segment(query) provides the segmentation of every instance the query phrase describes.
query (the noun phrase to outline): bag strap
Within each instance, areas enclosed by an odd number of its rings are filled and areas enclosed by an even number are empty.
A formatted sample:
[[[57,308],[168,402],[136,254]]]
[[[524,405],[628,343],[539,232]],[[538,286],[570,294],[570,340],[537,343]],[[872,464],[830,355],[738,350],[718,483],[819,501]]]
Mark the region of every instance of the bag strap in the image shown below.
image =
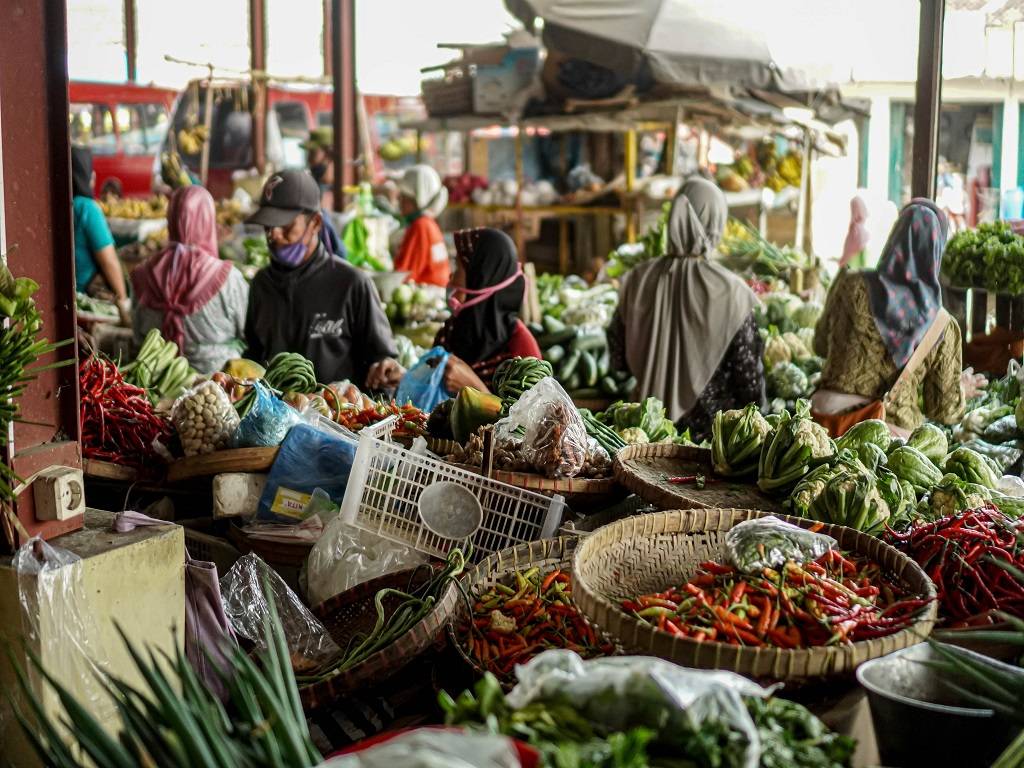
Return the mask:
[[[911,374],[921,366],[927,356],[937,345],[941,339],[949,321],[949,314],[944,308],[940,308],[928,330],[893,384],[883,398],[883,403],[887,406],[891,403],[893,393],[909,380]]]

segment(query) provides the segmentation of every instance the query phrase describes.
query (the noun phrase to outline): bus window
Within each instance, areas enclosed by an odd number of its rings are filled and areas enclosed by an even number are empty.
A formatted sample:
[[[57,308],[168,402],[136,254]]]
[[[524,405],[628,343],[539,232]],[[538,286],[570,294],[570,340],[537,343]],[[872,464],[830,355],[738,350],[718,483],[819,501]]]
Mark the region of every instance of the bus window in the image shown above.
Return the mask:
[[[304,167],[306,163],[305,153],[300,145],[309,135],[309,116],[306,106],[301,102],[279,102],[273,105],[273,112],[276,117],[283,144],[283,162],[285,167]]]
[[[89,147],[95,155],[114,155],[117,150],[117,137],[114,130],[114,121],[110,111],[105,104],[71,104],[69,108],[69,125],[72,144]]]
[[[317,113],[317,123],[319,127],[331,127],[333,124],[333,114],[329,111],[322,111]]]
[[[117,121],[123,152],[129,155],[150,155],[157,152],[167,130],[168,118],[166,110],[163,105],[154,103],[142,104],[119,105],[116,109]]]

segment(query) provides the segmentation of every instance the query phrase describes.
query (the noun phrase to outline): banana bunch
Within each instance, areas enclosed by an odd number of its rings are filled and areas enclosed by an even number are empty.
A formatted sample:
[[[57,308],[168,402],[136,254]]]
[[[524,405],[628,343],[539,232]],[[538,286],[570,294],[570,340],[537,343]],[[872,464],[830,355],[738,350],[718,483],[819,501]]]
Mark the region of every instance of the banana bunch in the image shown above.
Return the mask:
[[[196,374],[185,357],[180,357],[178,347],[174,342],[164,340],[158,329],[152,329],[147,335],[135,361],[121,369],[126,381],[147,390],[152,400],[171,399],[177,398],[189,386]]]
[[[229,198],[217,202],[216,207],[216,218],[219,225],[231,227],[242,222],[246,216],[246,212],[239,201],[233,198]]]
[[[98,201],[105,216],[109,218],[138,219],[147,219],[162,218],[166,216],[168,199],[162,195],[156,195],[146,200],[129,198],[109,198]]]
[[[199,154],[208,137],[208,132],[205,124],[200,124],[190,128],[182,128],[177,135],[177,142],[178,146],[183,153],[187,155],[192,155]]]
[[[794,151],[789,151],[778,163],[776,173],[789,185],[795,187],[799,187],[802,173],[802,156],[798,153]]]
[[[179,153],[173,152],[161,152],[161,177],[165,184],[174,189],[192,185],[191,178],[183,166]]]

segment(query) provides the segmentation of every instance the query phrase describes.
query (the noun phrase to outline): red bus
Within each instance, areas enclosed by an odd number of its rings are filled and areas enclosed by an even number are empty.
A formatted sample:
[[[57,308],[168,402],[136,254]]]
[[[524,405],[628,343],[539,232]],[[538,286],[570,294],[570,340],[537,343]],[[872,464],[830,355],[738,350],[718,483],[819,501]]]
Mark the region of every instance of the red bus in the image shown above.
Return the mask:
[[[107,191],[126,197],[146,197],[151,194],[153,162],[166,135],[170,112],[176,93],[171,89],[125,83],[110,83],[71,81],[69,88],[69,125],[72,143],[92,149],[96,181],[94,193],[98,196]]]

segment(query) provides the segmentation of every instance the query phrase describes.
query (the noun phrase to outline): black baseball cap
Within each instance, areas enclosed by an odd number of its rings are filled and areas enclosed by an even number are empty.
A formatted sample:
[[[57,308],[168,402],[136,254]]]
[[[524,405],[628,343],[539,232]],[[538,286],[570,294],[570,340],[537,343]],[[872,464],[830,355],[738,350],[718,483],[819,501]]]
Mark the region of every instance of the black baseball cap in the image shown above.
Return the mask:
[[[300,213],[315,212],[320,210],[321,193],[318,185],[307,170],[286,170],[274,174],[266,182],[260,197],[260,206],[256,212],[247,219],[247,223],[269,227],[288,226]]]

